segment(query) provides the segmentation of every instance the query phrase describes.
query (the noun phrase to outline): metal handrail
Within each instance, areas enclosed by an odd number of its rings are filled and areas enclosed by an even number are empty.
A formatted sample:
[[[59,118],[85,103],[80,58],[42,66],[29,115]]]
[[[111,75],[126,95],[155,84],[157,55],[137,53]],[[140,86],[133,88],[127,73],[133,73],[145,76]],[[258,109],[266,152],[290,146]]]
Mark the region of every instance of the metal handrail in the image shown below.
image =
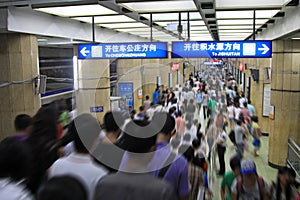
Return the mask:
[[[290,138],[288,138],[288,142],[292,144],[296,149],[299,153],[300,152],[300,148],[296,142],[294,140]]]
[[[300,149],[296,142],[293,139],[289,138],[288,141],[287,157],[286,161],[289,166],[296,172],[298,179],[300,176]]]

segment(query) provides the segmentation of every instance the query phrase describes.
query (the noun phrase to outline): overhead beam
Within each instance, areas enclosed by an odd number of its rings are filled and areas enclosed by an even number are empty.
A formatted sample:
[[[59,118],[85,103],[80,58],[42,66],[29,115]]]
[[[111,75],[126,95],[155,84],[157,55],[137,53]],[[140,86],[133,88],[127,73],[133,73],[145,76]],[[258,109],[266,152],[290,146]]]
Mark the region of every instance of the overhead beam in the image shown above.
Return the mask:
[[[217,41],[219,40],[218,31],[215,26],[217,26],[217,23],[215,18],[212,18],[212,16],[216,14],[215,11],[215,6],[214,2],[216,1],[209,2],[205,2],[198,0],[193,0],[197,9],[201,16],[209,32],[210,33],[212,38]],[[211,13],[205,13],[205,9],[213,10],[213,12]],[[206,16],[207,14],[211,14],[207,16],[209,17],[208,19]],[[210,27],[213,26],[213,28]]]
[[[98,0],[83,0],[85,1],[77,0],[69,0],[67,1],[57,0],[17,0],[13,0],[9,1],[1,1],[0,4],[0,8],[13,6],[20,7],[42,8],[48,7],[67,6],[83,5],[96,4],[98,3]]]
[[[106,1],[100,1],[98,2],[99,4],[100,5],[116,12],[120,14],[122,14],[130,18],[136,20],[134,21],[142,23],[146,25],[150,28],[151,26],[156,29],[170,35],[171,36],[179,38],[181,37],[177,34],[173,32],[168,30],[154,22],[151,24],[150,20],[149,20],[142,16],[138,13],[134,11],[129,10],[129,9],[117,4],[116,3],[114,0],[108,0]],[[143,19],[145,20],[140,20]]]
[[[59,37],[64,38],[69,38],[73,40],[80,41],[92,42],[92,31],[91,24],[81,22],[67,18],[55,16],[49,14],[36,11],[29,8],[21,7],[23,8],[12,7],[4,9],[0,9],[0,16],[4,16],[6,14],[7,17],[1,21],[0,26],[2,32],[16,32],[25,33],[44,36]],[[95,42],[116,42],[120,41],[129,42],[138,42],[149,41],[144,38],[134,35],[127,33],[118,32],[116,31],[98,27],[95,27]],[[2,27],[2,22],[6,20],[6,27]]]

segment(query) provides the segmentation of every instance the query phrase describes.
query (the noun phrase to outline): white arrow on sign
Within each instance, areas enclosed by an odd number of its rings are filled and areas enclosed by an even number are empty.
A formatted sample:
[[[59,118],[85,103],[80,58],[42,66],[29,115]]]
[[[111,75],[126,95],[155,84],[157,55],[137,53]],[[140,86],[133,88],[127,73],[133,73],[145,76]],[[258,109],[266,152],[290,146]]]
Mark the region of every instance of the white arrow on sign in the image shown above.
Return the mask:
[[[83,56],[88,56],[86,54],[90,52],[89,50],[86,50],[86,47],[83,47],[80,52]]]
[[[259,48],[257,49],[263,51],[262,54],[266,54],[270,49],[269,48],[266,44],[262,44],[263,48]]]

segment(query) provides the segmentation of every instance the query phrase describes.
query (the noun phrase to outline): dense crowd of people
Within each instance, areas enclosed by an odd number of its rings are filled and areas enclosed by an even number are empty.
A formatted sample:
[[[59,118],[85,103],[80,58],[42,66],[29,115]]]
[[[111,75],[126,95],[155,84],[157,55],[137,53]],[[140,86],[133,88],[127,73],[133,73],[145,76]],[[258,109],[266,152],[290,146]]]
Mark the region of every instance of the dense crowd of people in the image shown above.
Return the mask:
[[[190,75],[189,79],[182,86],[178,85],[174,88],[157,87],[152,95],[152,100],[148,94],[138,112],[131,107],[121,111],[110,111],[105,114],[102,125],[91,114],[82,114],[75,117],[70,108],[70,101],[55,103],[42,107],[33,117],[23,114],[16,116],[15,121],[16,132],[10,137],[3,139],[0,143],[0,199],[9,200],[121,200],[161,200],[201,200],[215,196],[223,200],[237,199],[244,200],[291,200],[300,199],[297,189],[299,185],[295,180],[296,174],[294,170],[288,167],[283,167],[278,170],[277,180],[269,184],[258,173],[254,161],[243,154],[249,150],[248,142],[252,141],[253,156],[257,156],[261,145],[261,132],[255,108],[240,89],[238,84],[230,73],[224,68],[209,68]],[[214,173],[211,169],[217,156],[219,169],[217,175],[222,178],[220,192],[211,190],[209,177]],[[225,160],[225,154],[230,140],[237,152],[229,161]],[[226,161],[230,164],[231,170],[226,172]],[[203,127],[201,121],[207,123]]]

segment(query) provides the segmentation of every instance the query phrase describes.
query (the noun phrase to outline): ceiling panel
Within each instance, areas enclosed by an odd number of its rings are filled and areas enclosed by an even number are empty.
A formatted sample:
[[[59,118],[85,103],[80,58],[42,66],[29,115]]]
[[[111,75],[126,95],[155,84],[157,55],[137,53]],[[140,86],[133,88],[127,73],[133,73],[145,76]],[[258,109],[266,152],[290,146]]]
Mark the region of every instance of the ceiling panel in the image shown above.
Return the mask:
[[[164,1],[144,2],[140,2],[130,3],[120,4],[123,6],[135,11],[140,12],[160,12],[179,11],[193,11],[191,10],[197,11],[197,9],[193,1],[194,0],[186,0],[184,1]]]
[[[134,22],[136,21],[126,16],[122,15],[115,15],[113,16],[98,16],[94,17],[95,23],[115,23],[130,22]],[[73,19],[89,23],[92,23],[92,17],[75,17],[77,18],[73,18]]]
[[[121,28],[126,28],[141,27],[148,27],[148,26],[142,23],[119,23],[115,24],[99,24],[99,26],[102,26],[108,28],[114,29]]]
[[[233,29],[235,30],[219,30],[219,33],[251,33],[254,31],[250,30],[246,30],[240,29],[241,30],[237,29]]]
[[[253,9],[258,8],[270,8],[279,7],[283,6],[286,1],[289,1],[287,0],[253,0],[249,1],[233,0],[216,0],[216,9],[232,9],[251,8]]]
[[[158,21],[171,20],[178,21],[179,17],[179,14],[177,13],[153,13],[152,16],[152,20],[154,21]],[[200,13],[198,12],[191,12],[190,15],[190,20],[198,20],[202,19]],[[187,13],[181,13],[181,19],[183,20],[187,20]],[[150,19],[150,14],[142,14],[142,16],[148,19]]]
[[[228,30],[232,30],[237,29],[237,30],[248,29],[253,29],[253,25],[249,25],[251,24],[247,25],[219,25],[218,28],[220,30],[224,30],[224,29]]]
[[[217,24],[220,25],[245,25],[249,24],[247,25],[253,24],[253,20],[251,19],[239,19],[235,20],[217,20]],[[267,19],[265,20],[264,20],[259,19],[255,20],[255,23],[259,25],[261,25],[268,21]]]
[[[239,19],[248,18],[253,18],[254,12],[252,11],[246,10],[244,11],[216,11],[216,18],[219,19],[232,19],[234,18]],[[263,18],[268,19],[273,17],[279,10],[257,10],[256,13],[256,18]]]
[[[36,10],[44,12],[51,14],[60,16],[64,17],[83,16],[99,15],[118,14],[116,12],[99,5],[100,4],[95,4],[93,5],[89,5],[71,6],[57,7],[39,8],[34,10]]]

